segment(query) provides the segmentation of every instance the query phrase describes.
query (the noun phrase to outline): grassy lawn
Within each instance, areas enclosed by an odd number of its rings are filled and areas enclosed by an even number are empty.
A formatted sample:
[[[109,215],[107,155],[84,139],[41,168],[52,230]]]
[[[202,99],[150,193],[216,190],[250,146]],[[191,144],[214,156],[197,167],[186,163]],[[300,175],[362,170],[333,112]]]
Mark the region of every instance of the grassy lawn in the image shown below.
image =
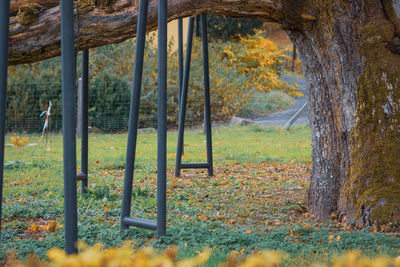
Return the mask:
[[[106,247],[119,245],[125,240],[133,240],[135,247],[152,246],[161,250],[176,244],[179,249],[179,257],[183,258],[194,255],[205,247],[213,248],[213,253],[207,265],[216,266],[232,253],[245,255],[256,250],[269,249],[285,251],[291,256],[286,262],[293,266],[305,266],[314,262],[328,262],[331,256],[355,248],[370,256],[380,253],[395,255],[400,253],[400,234],[378,232],[372,229],[354,230],[351,225],[341,224],[334,220],[323,223],[313,220],[305,210],[311,163],[310,130],[304,126],[293,127],[289,132],[269,127],[247,126],[243,127],[222,127],[213,130],[213,138],[215,165],[215,177],[207,177],[205,170],[184,170],[180,178],[173,177],[177,134],[170,131],[168,138],[168,228],[166,237],[156,240],[152,231],[134,228],[121,232],[119,226],[126,148],[126,134],[105,135],[95,134],[90,135],[89,170],[89,194],[78,194],[79,238],[90,245],[101,241]],[[57,135],[52,138],[51,150],[47,151],[43,141],[36,146],[7,147],[4,196],[2,241],[0,245],[0,259],[5,260],[7,251],[15,250],[21,258],[33,252],[44,258],[47,248],[63,246],[63,186],[62,163],[62,137]],[[148,132],[139,134],[132,208],[132,214],[136,217],[156,219],[156,133]],[[200,130],[193,130],[186,133],[184,162],[197,162],[205,160],[205,137]],[[28,136],[30,143],[38,142],[39,136]],[[10,143],[10,135],[5,142]]]
[[[284,92],[280,91],[275,91],[275,90],[267,92],[262,92],[258,90],[254,90],[252,94],[250,102],[241,109],[239,113],[239,117],[247,117],[254,118],[289,108],[294,103],[294,99],[289,95]]]

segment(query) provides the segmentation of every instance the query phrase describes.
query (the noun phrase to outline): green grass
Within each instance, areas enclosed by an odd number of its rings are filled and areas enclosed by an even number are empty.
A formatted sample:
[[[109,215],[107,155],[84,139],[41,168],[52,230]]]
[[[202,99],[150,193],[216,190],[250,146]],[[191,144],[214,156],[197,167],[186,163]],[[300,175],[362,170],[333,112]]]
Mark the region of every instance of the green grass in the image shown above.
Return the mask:
[[[276,112],[280,110],[286,109],[292,105],[294,101],[292,97],[284,92],[280,91],[275,91],[277,90],[266,92],[261,92],[255,89],[252,95],[251,100],[244,108],[240,110],[239,115],[241,117],[249,117],[251,118],[264,115],[271,113]]]
[[[367,229],[349,232],[347,226],[331,221],[324,223],[316,222],[298,209],[300,205],[306,205],[307,190],[311,156],[310,132],[307,127],[297,126],[286,132],[277,128],[253,126],[240,127],[222,127],[213,130],[213,137],[215,165],[215,177],[208,178],[205,170],[183,170],[181,178],[173,178],[177,133],[172,131],[168,135],[168,228],[166,237],[156,240],[152,231],[134,228],[121,232],[119,226],[126,147],[126,134],[104,135],[94,134],[90,135],[89,170],[89,194],[78,194],[79,239],[89,244],[101,242],[108,246],[116,246],[128,239],[133,239],[135,248],[150,245],[162,250],[173,244],[178,245],[181,258],[192,256],[205,247],[213,247],[213,255],[206,266],[216,266],[226,258],[231,251],[240,251],[244,254],[263,249],[275,249],[287,252],[292,257],[286,262],[293,266],[300,266],[319,261],[328,261],[332,255],[356,248],[368,255],[383,253],[391,255],[400,254],[399,237],[392,234],[374,233]],[[62,136],[56,135],[52,141],[50,152],[46,151],[43,141],[36,146],[15,148],[7,146],[4,196],[2,241],[0,245],[0,259],[5,260],[7,251],[15,250],[21,258],[33,252],[44,258],[47,249],[53,247],[63,247],[63,227],[54,233],[42,232],[31,233],[27,228],[36,222],[56,220],[59,224],[63,224]],[[152,219],[156,217],[156,133],[139,133],[132,210],[134,216]],[[205,160],[205,137],[200,130],[193,130],[186,133],[184,162],[197,162]],[[329,235],[341,236],[341,241],[329,243]],[[38,142],[39,136],[28,136],[31,142]]]

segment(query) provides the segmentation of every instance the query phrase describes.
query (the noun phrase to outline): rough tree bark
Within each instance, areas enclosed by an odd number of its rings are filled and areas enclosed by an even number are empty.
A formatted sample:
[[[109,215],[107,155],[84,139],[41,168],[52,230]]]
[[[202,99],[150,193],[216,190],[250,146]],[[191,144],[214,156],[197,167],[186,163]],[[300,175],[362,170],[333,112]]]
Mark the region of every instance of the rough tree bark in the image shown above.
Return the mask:
[[[313,157],[313,168],[309,196],[309,206],[312,213],[323,219],[336,212],[342,220],[355,220],[356,224],[364,226],[376,223],[400,222],[400,69],[399,62],[400,58],[399,34],[399,2],[375,0],[365,1],[331,1],[311,0],[304,5],[312,8],[312,12],[319,20],[314,23],[298,23],[284,25],[290,37],[299,49],[308,85],[309,115],[312,132]]]
[[[312,158],[313,168],[309,193],[309,211],[319,219],[327,219],[333,213],[339,215],[342,220],[353,220],[359,225],[364,226],[376,223],[400,222],[400,41],[399,37],[400,0],[253,0],[169,0],[169,20],[204,13],[211,13],[235,16],[255,17],[280,23],[296,46],[299,51],[308,85],[309,111],[313,150]],[[32,62],[60,55],[60,13],[55,0],[12,0],[12,9],[9,65]],[[80,19],[80,48],[85,49],[122,41],[133,36],[136,23],[137,9],[137,0],[78,0]],[[149,29],[156,28],[157,1],[151,1],[149,14]],[[32,7],[32,2],[38,3]]]

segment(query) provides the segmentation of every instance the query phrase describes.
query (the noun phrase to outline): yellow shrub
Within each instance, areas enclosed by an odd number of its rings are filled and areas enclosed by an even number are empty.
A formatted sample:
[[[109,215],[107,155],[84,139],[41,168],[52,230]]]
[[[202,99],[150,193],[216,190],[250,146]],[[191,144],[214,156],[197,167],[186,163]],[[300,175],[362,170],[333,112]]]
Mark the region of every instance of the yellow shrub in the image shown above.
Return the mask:
[[[294,85],[290,85],[280,78],[284,63],[286,50],[280,49],[276,43],[263,37],[262,35],[255,35],[257,36],[244,37],[238,42],[229,42],[222,52],[224,58],[227,58],[231,66],[236,65],[240,73],[250,78],[246,84],[246,88],[255,88],[261,91],[266,92],[272,90],[281,90],[295,97],[302,96],[302,94],[299,90],[298,86]]]
[[[21,147],[27,144],[28,142],[29,144],[29,139],[25,137],[22,137],[18,136],[15,135],[11,137],[11,143],[12,143],[14,147]]]

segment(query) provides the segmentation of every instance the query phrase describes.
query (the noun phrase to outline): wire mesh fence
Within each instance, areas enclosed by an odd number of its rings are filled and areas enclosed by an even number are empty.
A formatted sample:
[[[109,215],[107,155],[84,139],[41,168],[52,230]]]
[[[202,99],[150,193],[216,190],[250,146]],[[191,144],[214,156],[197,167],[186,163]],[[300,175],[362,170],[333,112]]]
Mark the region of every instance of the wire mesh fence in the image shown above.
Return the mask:
[[[296,89],[279,78],[283,68],[284,50],[280,50],[271,42],[261,36],[248,39],[244,42],[211,42],[209,46],[210,70],[211,116],[213,122],[229,121],[232,116],[248,117],[252,118],[287,107],[288,95],[275,93],[269,95],[265,93],[275,90],[292,95],[297,95]],[[135,40],[130,40],[117,45],[106,46],[91,50],[89,66],[89,126],[92,132],[111,133],[127,131],[128,127],[133,66],[135,48]],[[61,60],[59,57],[35,63],[9,67],[9,85],[7,95],[7,133],[40,133],[47,117],[41,114],[52,104],[49,120],[49,131],[56,133],[62,131],[61,80]],[[200,40],[194,38],[189,81],[189,90],[187,102],[186,127],[201,127],[204,119],[204,86],[202,48]],[[145,52],[139,125],[140,128],[157,128],[157,50],[149,44]],[[177,128],[179,95],[178,58],[176,51],[171,50],[168,60],[168,68],[167,117],[169,129]],[[80,55],[77,59],[77,76],[82,75]],[[264,52],[270,51],[262,59],[258,57],[260,49]],[[155,37],[148,36],[148,42],[152,43]],[[255,44],[262,48],[250,49]],[[260,68],[260,60],[264,62]]]
[[[43,129],[46,119],[46,112],[51,102],[50,116],[48,118],[48,131],[55,133],[62,132],[62,103],[61,84],[53,83],[46,83],[36,84],[13,84],[9,86],[7,93],[7,110],[6,129],[8,133],[41,133]],[[89,131],[99,133],[109,133],[124,132],[128,130],[128,126],[131,90],[130,86],[126,86],[108,87],[104,86],[102,87],[90,87],[89,92]],[[141,96],[139,128],[157,128],[157,95],[153,92],[148,92]],[[195,107],[189,103],[186,118],[186,127],[201,127],[203,123],[202,106],[203,100],[199,95],[199,102]],[[178,121],[178,105],[177,100],[172,97],[169,99],[168,118],[168,129],[176,129]],[[178,90],[171,87],[169,90]],[[77,124],[80,118],[76,118]],[[76,110],[80,107],[76,106]]]

